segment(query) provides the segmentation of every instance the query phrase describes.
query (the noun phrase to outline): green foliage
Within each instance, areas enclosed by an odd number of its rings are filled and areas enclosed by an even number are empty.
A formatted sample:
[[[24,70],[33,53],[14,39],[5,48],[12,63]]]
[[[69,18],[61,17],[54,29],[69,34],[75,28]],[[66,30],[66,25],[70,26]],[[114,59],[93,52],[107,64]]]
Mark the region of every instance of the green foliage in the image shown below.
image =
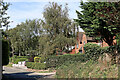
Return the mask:
[[[34,62],[40,62],[41,57],[34,57]]]
[[[8,67],[12,67],[12,66],[11,62],[10,64],[6,65]]]
[[[103,2],[84,2],[86,3],[81,2],[80,8],[82,9],[81,13],[80,11],[76,11],[77,15],[78,15],[78,19],[75,19],[75,21],[79,23],[80,27],[84,30],[87,35],[91,36],[98,37],[103,40],[107,43],[108,43],[109,46],[111,46],[113,42],[113,37],[117,35],[116,34],[120,32],[120,26],[118,25],[120,25],[119,21],[120,17],[119,13],[120,15],[120,9],[119,11],[120,6],[120,2],[111,3]]]
[[[28,57],[24,56],[16,56],[16,55],[12,58],[10,58],[14,60],[13,61],[14,64],[18,64],[18,62],[27,61],[28,61]],[[12,60],[11,60],[11,61],[12,61]]]
[[[62,51],[67,51],[65,50],[69,48],[68,47],[75,44],[74,38],[75,36],[75,30],[77,26],[76,24],[69,19],[68,14],[68,8],[66,3],[65,8],[62,8],[62,5],[57,5],[59,4],[52,2],[54,3],[49,3],[49,4],[44,10],[43,15],[45,19],[44,26],[45,31],[47,34],[47,41],[46,38],[42,38],[43,41],[41,41],[45,43],[45,44],[41,46],[44,46],[40,48],[46,47],[45,48],[43,52],[45,53],[43,54],[53,54],[57,53],[57,49],[61,50]],[[43,40],[44,39],[46,40]],[[46,41],[48,42],[45,42]]]
[[[87,43],[87,45],[86,43],[84,47],[85,53],[88,57],[90,59],[94,59],[94,60],[98,59],[100,55],[101,55],[108,50],[108,47],[101,48],[99,45],[91,43]]]
[[[10,4],[5,2],[2,1],[4,0],[0,0],[0,27],[8,27],[8,24],[11,22],[7,20],[11,17],[9,17],[7,16],[6,18],[8,8]]]
[[[28,55],[28,61],[30,62],[34,62],[34,58],[35,56],[34,55],[30,55],[29,57]]]
[[[18,56],[14,55],[16,59],[17,58],[26,58],[27,60],[28,56]]]
[[[65,52],[67,52],[68,48],[73,45],[75,44],[75,33],[77,26],[77,24],[76,24],[70,20],[68,14],[68,9],[66,4],[64,9],[62,6],[63,5],[59,5],[56,3],[49,3],[47,7],[44,10],[43,14],[44,20],[38,19],[40,20],[33,19],[35,20],[26,20],[26,21],[19,24],[14,28],[9,30],[7,33],[9,34],[9,39],[11,44],[12,52],[18,53],[19,55],[20,56],[27,55],[27,54],[39,56],[38,55],[44,54],[42,55],[47,55],[56,54],[57,50],[56,50],[57,48],[62,51]]]
[[[19,59],[15,59],[13,63],[16,64],[18,64],[18,62],[27,61],[29,60],[25,58],[17,58]]]
[[[118,78],[118,68],[116,64],[115,65],[111,65],[106,67],[104,65],[100,64],[98,64],[98,62],[91,60],[89,61],[88,61],[85,63],[75,62],[71,64],[72,63],[67,63],[63,65],[58,68],[56,74],[56,78]]]
[[[68,55],[54,56],[49,56],[46,61],[46,66],[49,68],[53,67],[56,68],[63,64],[66,64],[68,62],[69,63],[80,62],[84,62],[88,60],[87,56],[85,54],[81,54],[77,55],[78,54],[74,55]]]
[[[2,40],[2,65],[7,65],[9,62],[9,53],[10,51],[8,41],[4,40]]]
[[[46,64],[44,63],[32,62],[26,62],[27,69],[28,68],[41,70],[39,69],[46,69]]]
[[[117,42],[117,49],[119,54],[120,52],[120,33],[118,33],[116,37],[118,38],[116,38]]]
[[[7,34],[9,34],[8,38],[9,36],[9,38],[12,50],[12,52],[18,53],[20,57],[21,56],[29,54],[32,55],[32,54],[37,55],[38,53],[37,48],[38,50],[38,41],[39,37],[36,35],[41,34],[41,30],[40,26],[41,24],[41,20],[37,20],[33,19],[35,20],[26,20],[26,22],[23,22],[15,27],[16,28],[10,29],[11,30],[7,31]],[[37,33],[36,31],[37,28]]]
[[[47,56],[41,56],[40,62],[43,63],[44,63],[47,58]]]

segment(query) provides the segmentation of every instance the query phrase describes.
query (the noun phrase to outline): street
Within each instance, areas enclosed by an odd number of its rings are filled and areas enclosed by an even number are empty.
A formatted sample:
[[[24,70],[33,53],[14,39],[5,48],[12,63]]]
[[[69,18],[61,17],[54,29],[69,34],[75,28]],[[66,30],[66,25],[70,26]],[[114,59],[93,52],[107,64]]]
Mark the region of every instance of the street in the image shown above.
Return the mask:
[[[50,79],[51,77],[52,79],[55,74],[55,72],[49,73],[39,73],[28,71],[24,69],[20,69],[11,67],[8,67],[4,66],[3,69],[4,70],[3,73],[3,79],[1,80],[39,80],[45,78],[47,79],[48,77]]]

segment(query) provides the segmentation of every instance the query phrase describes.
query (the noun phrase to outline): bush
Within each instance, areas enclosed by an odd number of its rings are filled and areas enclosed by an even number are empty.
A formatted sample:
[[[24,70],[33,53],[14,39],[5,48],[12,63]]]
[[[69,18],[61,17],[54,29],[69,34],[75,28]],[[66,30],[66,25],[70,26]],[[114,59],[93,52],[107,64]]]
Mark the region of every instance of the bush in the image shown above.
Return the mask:
[[[45,56],[37,56],[35,57],[34,58],[34,62],[38,62],[42,63],[46,61],[45,60],[48,58]]]
[[[26,58],[17,58],[13,60],[15,61],[12,63],[17,64],[19,63],[17,62],[28,61],[28,59]]]
[[[47,56],[41,56],[40,62],[42,63],[46,61],[45,60],[47,59]]]
[[[78,62],[86,62],[88,59],[85,54],[78,54],[80,55],[76,54],[74,55],[65,55],[53,56],[49,56],[46,61],[46,65],[48,68],[55,67],[53,68],[58,67],[61,65],[66,63],[67,62],[71,63]]]
[[[29,63],[30,62],[34,62],[34,58],[35,56],[34,55],[30,55],[28,58]]]
[[[27,61],[28,61],[28,57],[26,56],[19,56],[13,55],[15,56],[10,58],[10,62],[15,63],[13,64],[18,64],[18,62]]]
[[[27,58],[28,60],[28,56],[16,56],[16,58]]]
[[[9,51],[10,51],[8,42],[4,40],[2,40],[2,65],[7,65],[9,62]]]
[[[107,51],[108,47],[101,48],[99,45],[91,43],[86,43],[88,44],[85,44],[84,48],[86,56],[90,59],[92,59],[97,60],[99,57],[101,55],[105,52]]]
[[[34,57],[34,62],[40,62],[41,57]]]
[[[44,63],[32,62],[26,62],[27,69],[28,68],[41,70],[39,69],[46,69],[46,64]]]

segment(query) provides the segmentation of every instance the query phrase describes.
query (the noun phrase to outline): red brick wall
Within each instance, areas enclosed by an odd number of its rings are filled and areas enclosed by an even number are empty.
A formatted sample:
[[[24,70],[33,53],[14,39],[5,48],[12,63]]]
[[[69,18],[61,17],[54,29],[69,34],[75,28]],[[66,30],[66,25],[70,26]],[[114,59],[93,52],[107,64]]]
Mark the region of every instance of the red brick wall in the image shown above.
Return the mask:
[[[70,54],[75,54],[75,49],[72,49],[72,53],[71,51]]]
[[[80,44],[80,40],[78,40],[77,44],[78,42],[78,47],[77,49],[77,45],[75,45],[75,52],[78,53],[80,48],[82,47],[82,53],[84,53],[84,42],[87,43],[86,35],[84,33],[83,36],[81,43],[82,41],[82,44]]]
[[[80,48],[82,47],[82,53],[84,53],[84,40],[86,44],[87,43],[87,39],[85,34],[83,34],[82,43],[83,44],[80,44],[80,40],[77,39],[78,47],[77,49],[77,43],[75,46],[75,50],[74,48],[70,54],[73,54],[78,53]],[[104,41],[101,43],[101,47],[105,47],[110,46]],[[114,46],[116,44],[116,40],[114,40],[113,42]],[[100,44],[95,42],[94,42],[90,42],[94,44]]]

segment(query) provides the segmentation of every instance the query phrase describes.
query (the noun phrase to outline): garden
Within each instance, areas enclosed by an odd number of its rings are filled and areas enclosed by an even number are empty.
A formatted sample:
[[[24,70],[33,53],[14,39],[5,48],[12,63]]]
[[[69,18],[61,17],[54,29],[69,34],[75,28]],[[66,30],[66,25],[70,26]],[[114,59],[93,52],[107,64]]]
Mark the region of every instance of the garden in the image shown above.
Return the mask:
[[[28,69],[43,70],[48,70],[48,72],[55,71],[56,71],[55,79],[56,78],[118,78],[119,72],[118,73],[119,68],[118,66],[120,63],[120,24],[119,20],[120,18],[120,2],[112,3],[108,3],[102,2],[104,3],[81,2],[80,5],[81,11],[76,10],[77,15],[79,19],[75,19],[71,20],[69,17],[68,12],[69,14],[68,3],[67,5],[66,3],[64,7],[54,2],[48,4],[43,11],[43,18],[45,19],[35,19],[31,20],[29,19],[19,24],[14,28],[7,30],[7,27],[5,31],[4,30],[0,31],[2,32],[2,58],[2,66],[6,65],[10,67],[14,64],[25,61],[25,65]],[[79,28],[82,28],[87,36],[92,36],[95,40],[102,41],[100,42],[105,41],[108,45],[108,47],[102,47],[96,44],[90,43],[86,43],[84,44],[84,48],[85,52],[81,53],[69,54],[72,49],[72,46],[76,44],[78,36],[77,34],[79,30]],[[0,19],[1,23],[0,24],[3,28],[3,26],[8,26],[10,22],[8,21],[9,17],[4,17],[2,16],[7,15],[6,11],[8,8],[10,4],[5,3],[1,0],[0,7],[2,11],[0,12],[1,16],[2,19]],[[113,42],[116,41],[116,43]]]
[[[48,72],[55,71],[56,71],[55,79],[56,78],[117,78],[118,76],[118,65],[111,57],[111,61],[106,61],[106,56],[103,55],[106,53],[113,53],[112,48],[110,47],[100,47],[99,45],[90,43],[88,43],[84,45],[85,53],[77,54],[72,54],[58,55],[40,56],[32,56],[33,60],[28,56],[15,56],[10,58],[10,62],[8,63],[13,63],[15,64],[21,61],[26,61],[26,64],[27,68],[31,69],[40,70],[47,70]],[[101,59],[99,58],[102,57]],[[118,49],[120,49],[119,47]]]

